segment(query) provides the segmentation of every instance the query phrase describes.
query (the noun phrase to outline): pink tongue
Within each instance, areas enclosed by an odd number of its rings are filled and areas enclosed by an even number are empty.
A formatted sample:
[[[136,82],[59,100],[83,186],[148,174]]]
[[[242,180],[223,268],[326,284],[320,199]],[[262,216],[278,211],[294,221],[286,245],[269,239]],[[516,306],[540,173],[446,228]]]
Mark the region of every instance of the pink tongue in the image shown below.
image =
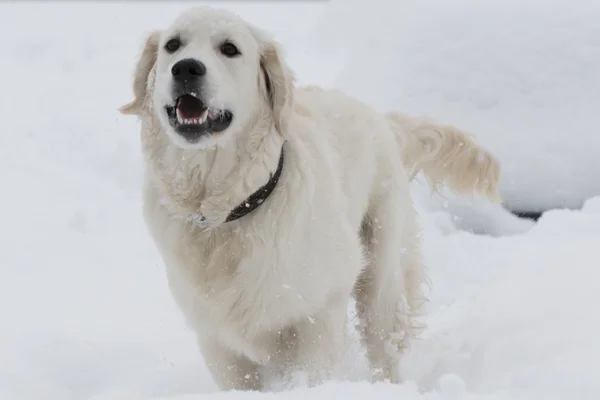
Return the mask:
[[[179,113],[181,117],[186,119],[191,118],[200,118],[203,114],[206,109],[203,104],[200,100],[192,96],[186,95],[181,97],[180,96],[177,107]]]

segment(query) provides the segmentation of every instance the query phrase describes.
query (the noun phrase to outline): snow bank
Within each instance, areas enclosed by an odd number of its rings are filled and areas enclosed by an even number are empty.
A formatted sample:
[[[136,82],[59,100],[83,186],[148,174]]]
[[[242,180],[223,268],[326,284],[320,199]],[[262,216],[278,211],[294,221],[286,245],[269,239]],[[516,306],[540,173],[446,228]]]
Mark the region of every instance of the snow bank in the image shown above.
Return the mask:
[[[388,1],[334,0],[312,35],[312,42],[322,54],[335,54],[343,57],[345,66],[333,84],[370,102],[380,109],[400,109],[412,113],[429,115],[441,121],[454,124],[471,132],[500,158],[503,168],[501,187],[507,206],[514,210],[536,211],[564,207],[580,207],[585,199],[600,194],[600,115],[598,111],[600,95],[600,3],[594,0],[571,1],[567,0],[424,0]]]

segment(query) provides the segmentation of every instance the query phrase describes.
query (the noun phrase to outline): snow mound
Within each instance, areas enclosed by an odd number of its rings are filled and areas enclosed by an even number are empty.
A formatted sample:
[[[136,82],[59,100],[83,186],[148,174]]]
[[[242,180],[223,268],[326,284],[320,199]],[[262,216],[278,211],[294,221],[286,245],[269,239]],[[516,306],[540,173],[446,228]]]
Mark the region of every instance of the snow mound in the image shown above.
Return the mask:
[[[453,124],[474,134],[477,139],[497,155],[502,163],[501,189],[508,208],[520,211],[542,211],[552,208],[579,208],[585,199],[600,194],[600,159],[597,155],[600,148],[600,116],[597,105],[600,101],[600,5],[597,1],[541,0],[410,0],[399,2],[376,0],[368,3],[358,0],[334,0],[312,34],[311,41],[323,54],[335,53],[345,58],[345,67],[332,85],[358,96],[381,109],[397,109],[419,115],[428,115],[445,123]]]

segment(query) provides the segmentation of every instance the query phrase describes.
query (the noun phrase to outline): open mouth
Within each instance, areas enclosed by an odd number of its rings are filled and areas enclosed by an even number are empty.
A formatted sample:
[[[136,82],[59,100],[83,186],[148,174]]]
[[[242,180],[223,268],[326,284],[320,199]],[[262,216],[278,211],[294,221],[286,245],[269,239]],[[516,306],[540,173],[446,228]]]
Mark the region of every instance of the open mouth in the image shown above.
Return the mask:
[[[177,98],[174,105],[165,107],[171,125],[175,131],[191,142],[198,140],[200,137],[223,131],[229,127],[233,118],[233,114],[227,110],[215,109],[207,106],[203,101],[191,94],[185,94]]]

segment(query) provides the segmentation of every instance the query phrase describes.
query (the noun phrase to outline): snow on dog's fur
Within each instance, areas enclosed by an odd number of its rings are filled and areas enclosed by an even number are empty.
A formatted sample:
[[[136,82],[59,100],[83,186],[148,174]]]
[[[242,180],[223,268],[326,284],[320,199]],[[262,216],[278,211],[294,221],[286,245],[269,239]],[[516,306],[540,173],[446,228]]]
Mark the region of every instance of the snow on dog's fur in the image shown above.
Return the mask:
[[[424,298],[421,285],[427,281],[419,243],[420,230],[409,192],[408,166],[420,168],[437,182],[440,178],[462,191],[470,184],[475,191],[485,182],[487,192],[495,194],[497,179],[495,160],[471,141],[462,140],[461,151],[454,149],[461,141],[444,139],[445,132],[431,138],[434,145],[440,140],[442,151],[404,144],[415,132],[338,91],[295,87],[293,74],[280,53],[279,47],[267,34],[228,12],[203,7],[184,12],[167,30],[150,33],[135,70],[133,101],[120,109],[123,113],[140,115],[142,148],[145,159],[144,218],[166,265],[168,280],[173,296],[198,337],[199,347],[216,383],[223,389],[264,389],[263,367],[305,372],[310,386],[328,379],[345,348],[348,300],[355,296],[363,340],[375,380],[400,381],[397,361],[416,333]],[[230,212],[266,183],[277,169],[283,151],[283,168],[275,189],[259,207],[239,219],[227,221]],[[474,152],[487,156],[463,161]]]

